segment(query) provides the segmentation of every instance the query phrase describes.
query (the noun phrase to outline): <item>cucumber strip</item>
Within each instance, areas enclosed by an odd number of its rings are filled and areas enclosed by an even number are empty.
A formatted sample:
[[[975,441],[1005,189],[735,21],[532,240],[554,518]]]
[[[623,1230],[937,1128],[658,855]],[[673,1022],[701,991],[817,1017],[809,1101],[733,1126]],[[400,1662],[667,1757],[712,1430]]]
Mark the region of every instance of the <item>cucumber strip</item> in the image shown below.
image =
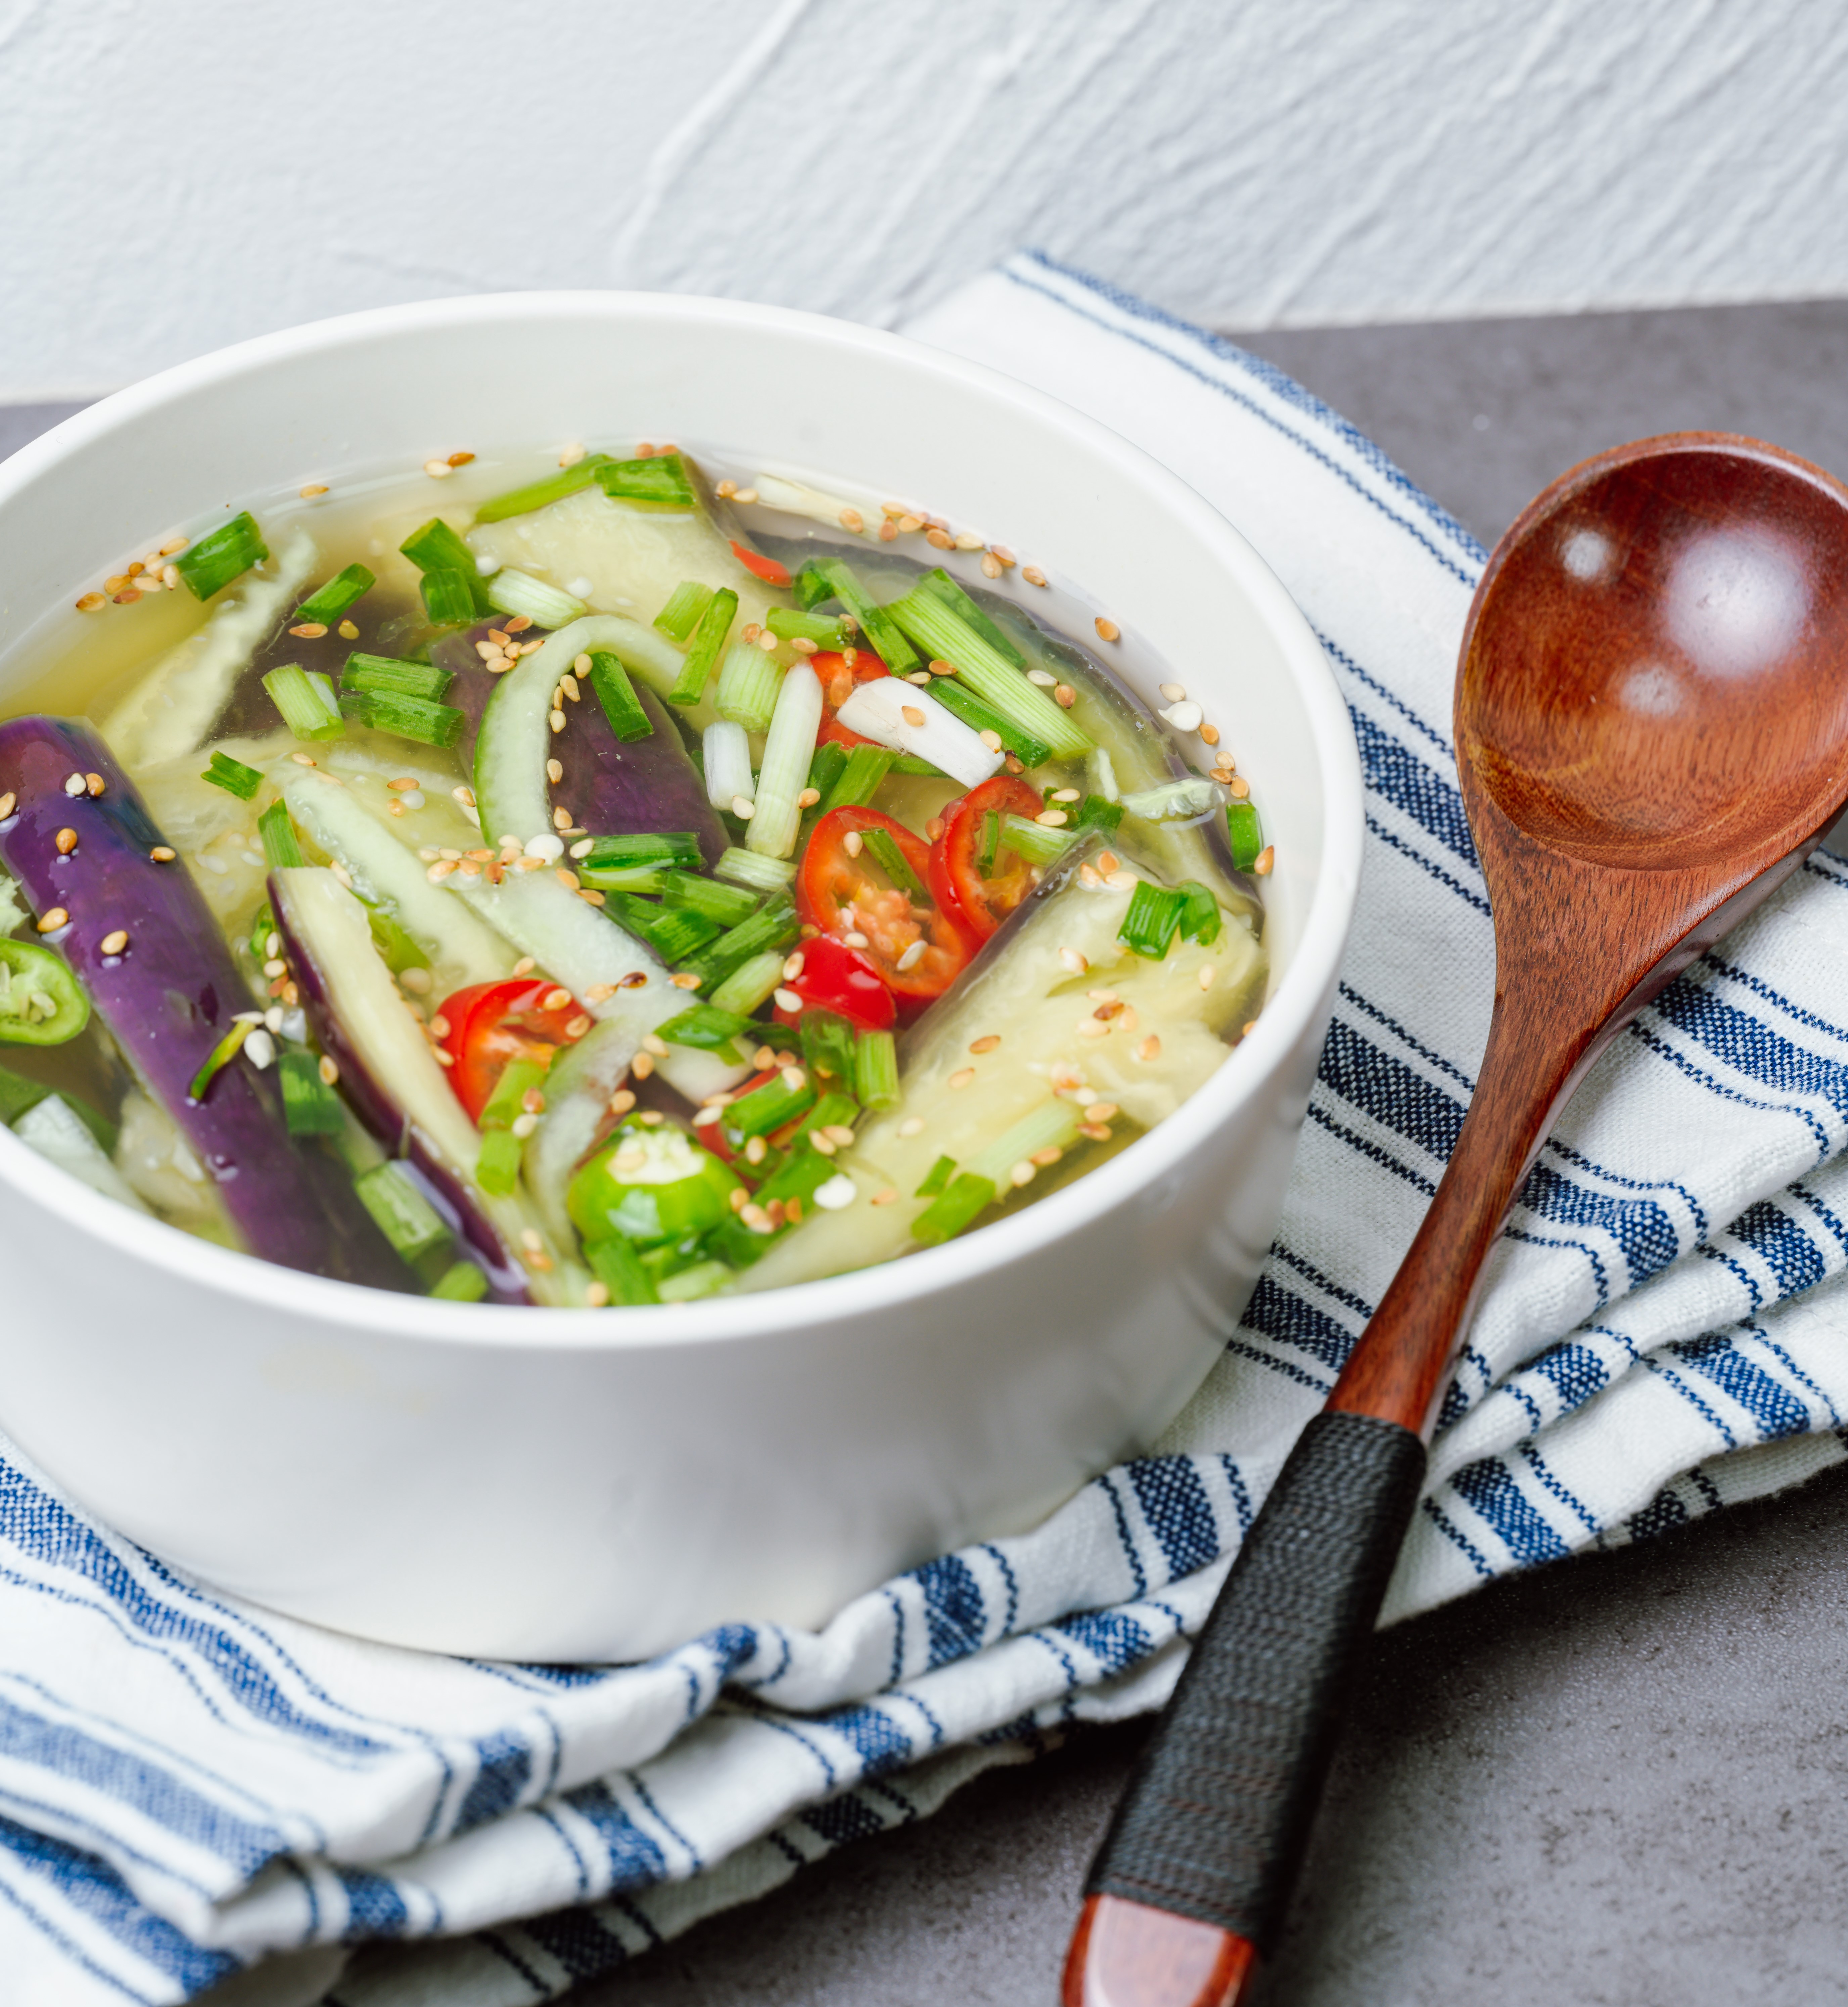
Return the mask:
[[[595,1145],[609,1116],[610,1098],[621,1085],[640,1046],[641,1033],[633,1024],[608,1020],[598,1023],[584,1038],[564,1049],[552,1063],[544,1081],[545,1111],[524,1148],[522,1169],[533,1201],[559,1246],[570,1247],[576,1237],[565,1200],[569,1182],[579,1164]]]
[[[12,1132],[30,1148],[100,1194],[136,1211],[148,1213],[152,1210],[132,1188],[82,1119],[61,1096],[51,1093],[16,1118]]]
[[[670,688],[681,665],[681,656],[664,637],[640,623],[620,616],[592,615],[561,628],[498,682],[481,718],[474,761],[474,789],[484,840],[492,846],[515,834],[523,846],[537,835],[551,835],[552,825],[546,764],[551,755],[551,692],[581,654],[605,649],[657,691]]]
[[[1093,742],[1064,709],[935,594],[920,587],[884,608],[885,614],[932,658],[946,660],[977,695],[1016,725],[1049,746],[1056,755],[1075,757],[1087,753]]]
[[[458,988],[505,979],[515,958],[504,940],[443,885],[430,882],[424,866],[348,788],[331,775],[283,760],[273,770],[290,812],[312,843],[344,868],[361,898],[389,912],[443,974],[442,996]]]

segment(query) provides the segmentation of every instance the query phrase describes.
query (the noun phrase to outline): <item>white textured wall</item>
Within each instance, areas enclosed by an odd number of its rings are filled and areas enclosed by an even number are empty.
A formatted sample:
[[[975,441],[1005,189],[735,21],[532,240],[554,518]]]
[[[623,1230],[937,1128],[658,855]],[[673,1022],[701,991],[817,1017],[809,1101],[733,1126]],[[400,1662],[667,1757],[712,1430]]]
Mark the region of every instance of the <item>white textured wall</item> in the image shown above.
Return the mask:
[[[0,400],[86,393],[245,334],[361,305],[489,287],[625,284],[743,295],[890,322],[1020,243],[1033,243],[1199,317],[1236,326],[1848,293],[1848,10],[1835,0],[0,0]]]

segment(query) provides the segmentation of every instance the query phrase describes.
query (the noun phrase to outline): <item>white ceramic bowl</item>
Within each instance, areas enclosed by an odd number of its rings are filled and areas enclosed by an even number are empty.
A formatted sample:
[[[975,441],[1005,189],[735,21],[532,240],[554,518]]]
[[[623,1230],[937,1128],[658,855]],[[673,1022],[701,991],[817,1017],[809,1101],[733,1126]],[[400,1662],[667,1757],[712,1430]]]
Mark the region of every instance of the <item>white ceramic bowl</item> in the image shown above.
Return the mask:
[[[546,1661],[635,1658],[733,1618],[812,1626],[888,1575],[966,1542],[1030,1527],[1111,1461],[1148,1444],[1198,1386],[1242,1308],[1273,1233],[1356,895],[1362,826],[1358,765],[1348,721],[1317,640],[1272,573],[1201,497],[1120,437],[1012,380],[886,333],[777,309],[668,296],[588,293],[484,296],[357,314],[238,345],[156,377],[83,411],[0,466],[0,705],[19,683],[18,640],[167,524],[342,465],[576,438],[673,437],[737,446],[916,498],[1020,548],[1086,591],[1165,659],[1228,727],[1277,855],[1267,891],[1272,988],[1257,1029],[1176,1116],[1068,1190],[968,1239],[873,1270],[780,1292],[655,1310],[566,1312],[447,1304],[306,1277],[217,1249],[93,1197],[0,1130],[0,1426],[83,1503],[171,1562],[270,1607],[366,1636],[454,1652]]]

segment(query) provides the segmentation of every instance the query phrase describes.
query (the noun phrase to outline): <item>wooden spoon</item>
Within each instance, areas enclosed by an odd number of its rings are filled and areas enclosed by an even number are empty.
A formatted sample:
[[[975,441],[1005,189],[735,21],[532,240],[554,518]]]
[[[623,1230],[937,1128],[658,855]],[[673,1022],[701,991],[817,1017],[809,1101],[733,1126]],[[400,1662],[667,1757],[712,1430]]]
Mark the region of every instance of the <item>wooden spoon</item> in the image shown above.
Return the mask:
[[[1349,1689],[1420,1490],[1436,1407],[1469,1320],[1482,1265],[1554,1117],[1608,1042],[1649,1000],[1794,870],[1848,802],[1848,488],[1793,455],[1746,438],[1694,432],[1639,442],[1601,455],[1566,474],[1526,509],[1495,548],[1476,595],[1463,643],[1454,715],[1461,785],[1494,912],[1498,982],[1489,1040],[1467,1118],[1421,1229],[1328,1400],[1297,1442],[1242,1548],[1096,1858],[1065,1973],[1065,2007],[1223,2007],[1241,1998],[1281,1926]]]

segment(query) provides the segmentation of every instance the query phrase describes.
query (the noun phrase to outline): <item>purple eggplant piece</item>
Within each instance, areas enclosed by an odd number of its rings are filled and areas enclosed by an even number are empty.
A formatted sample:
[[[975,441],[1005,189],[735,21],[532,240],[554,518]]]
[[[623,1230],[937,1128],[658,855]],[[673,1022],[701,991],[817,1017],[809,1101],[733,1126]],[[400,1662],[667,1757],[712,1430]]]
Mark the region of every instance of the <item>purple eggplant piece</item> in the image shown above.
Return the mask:
[[[530,1303],[525,1274],[467,1184],[453,1171],[394,1088],[388,1084],[367,1042],[343,1017],[339,1005],[340,971],[326,965],[290,893],[288,873],[272,873],[267,889],[287,959],[300,989],[301,1004],[318,1042],[340,1071],[340,1085],[362,1123],[412,1174],[414,1181],[451,1231],[474,1257],[488,1279],[490,1295],[498,1303],[522,1304]]]
[[[463,711],[466,720],[453,750],[464,773],[472,773],[476,742],[483,714],[500,678],[484,668],[475,644],[486,639],[491,629],[505,631],[507,616],[497,616],[443,637],[432,645],[429,656],[433,666],[449,672],[456,677],[441,701]],[[521,638],[543,637],[545,630],[527,630]]]
[[[324,1139],[290,1138],[277,1075],[234,1060],[216,1077],[202,1102],[190,1099],[189,1082],[252,998],[216,923],[182,862],[151,861],[150,850],[164,841],[132,785],[98,735],[83,721],[33,716],[0,725],[0,795],[17,795],[16,810],[0,824],[0,856],[40,917],[62,908],[69,921],[40,939],[58,951],[84,985],[123,1053],[216,1181],[227,1212],[251,1253],[290,1268],[389,1289],[413,1289],[414,1280],[354,1192],[350,1173]],[[72,774],[100,776],[103,792],[69,794],[65,783]],[[120,954],[104,954],[103,942],[119,929],[129,937]],[[76,831],[76,848],[62,855],[55,838],[65,827]]]
[[[713,867],[731,841],[706,795],[703,775],[692,758],[675,718],[660,698],[638,679],[632,679],[635,692],[653,728],[649,737],[627,743],[617,739],[592,688],[568,711],[569,729],[555,744],[565,771],[554,796],[591,834],[604,836],[689,831],[697,836],[706,866]]]

